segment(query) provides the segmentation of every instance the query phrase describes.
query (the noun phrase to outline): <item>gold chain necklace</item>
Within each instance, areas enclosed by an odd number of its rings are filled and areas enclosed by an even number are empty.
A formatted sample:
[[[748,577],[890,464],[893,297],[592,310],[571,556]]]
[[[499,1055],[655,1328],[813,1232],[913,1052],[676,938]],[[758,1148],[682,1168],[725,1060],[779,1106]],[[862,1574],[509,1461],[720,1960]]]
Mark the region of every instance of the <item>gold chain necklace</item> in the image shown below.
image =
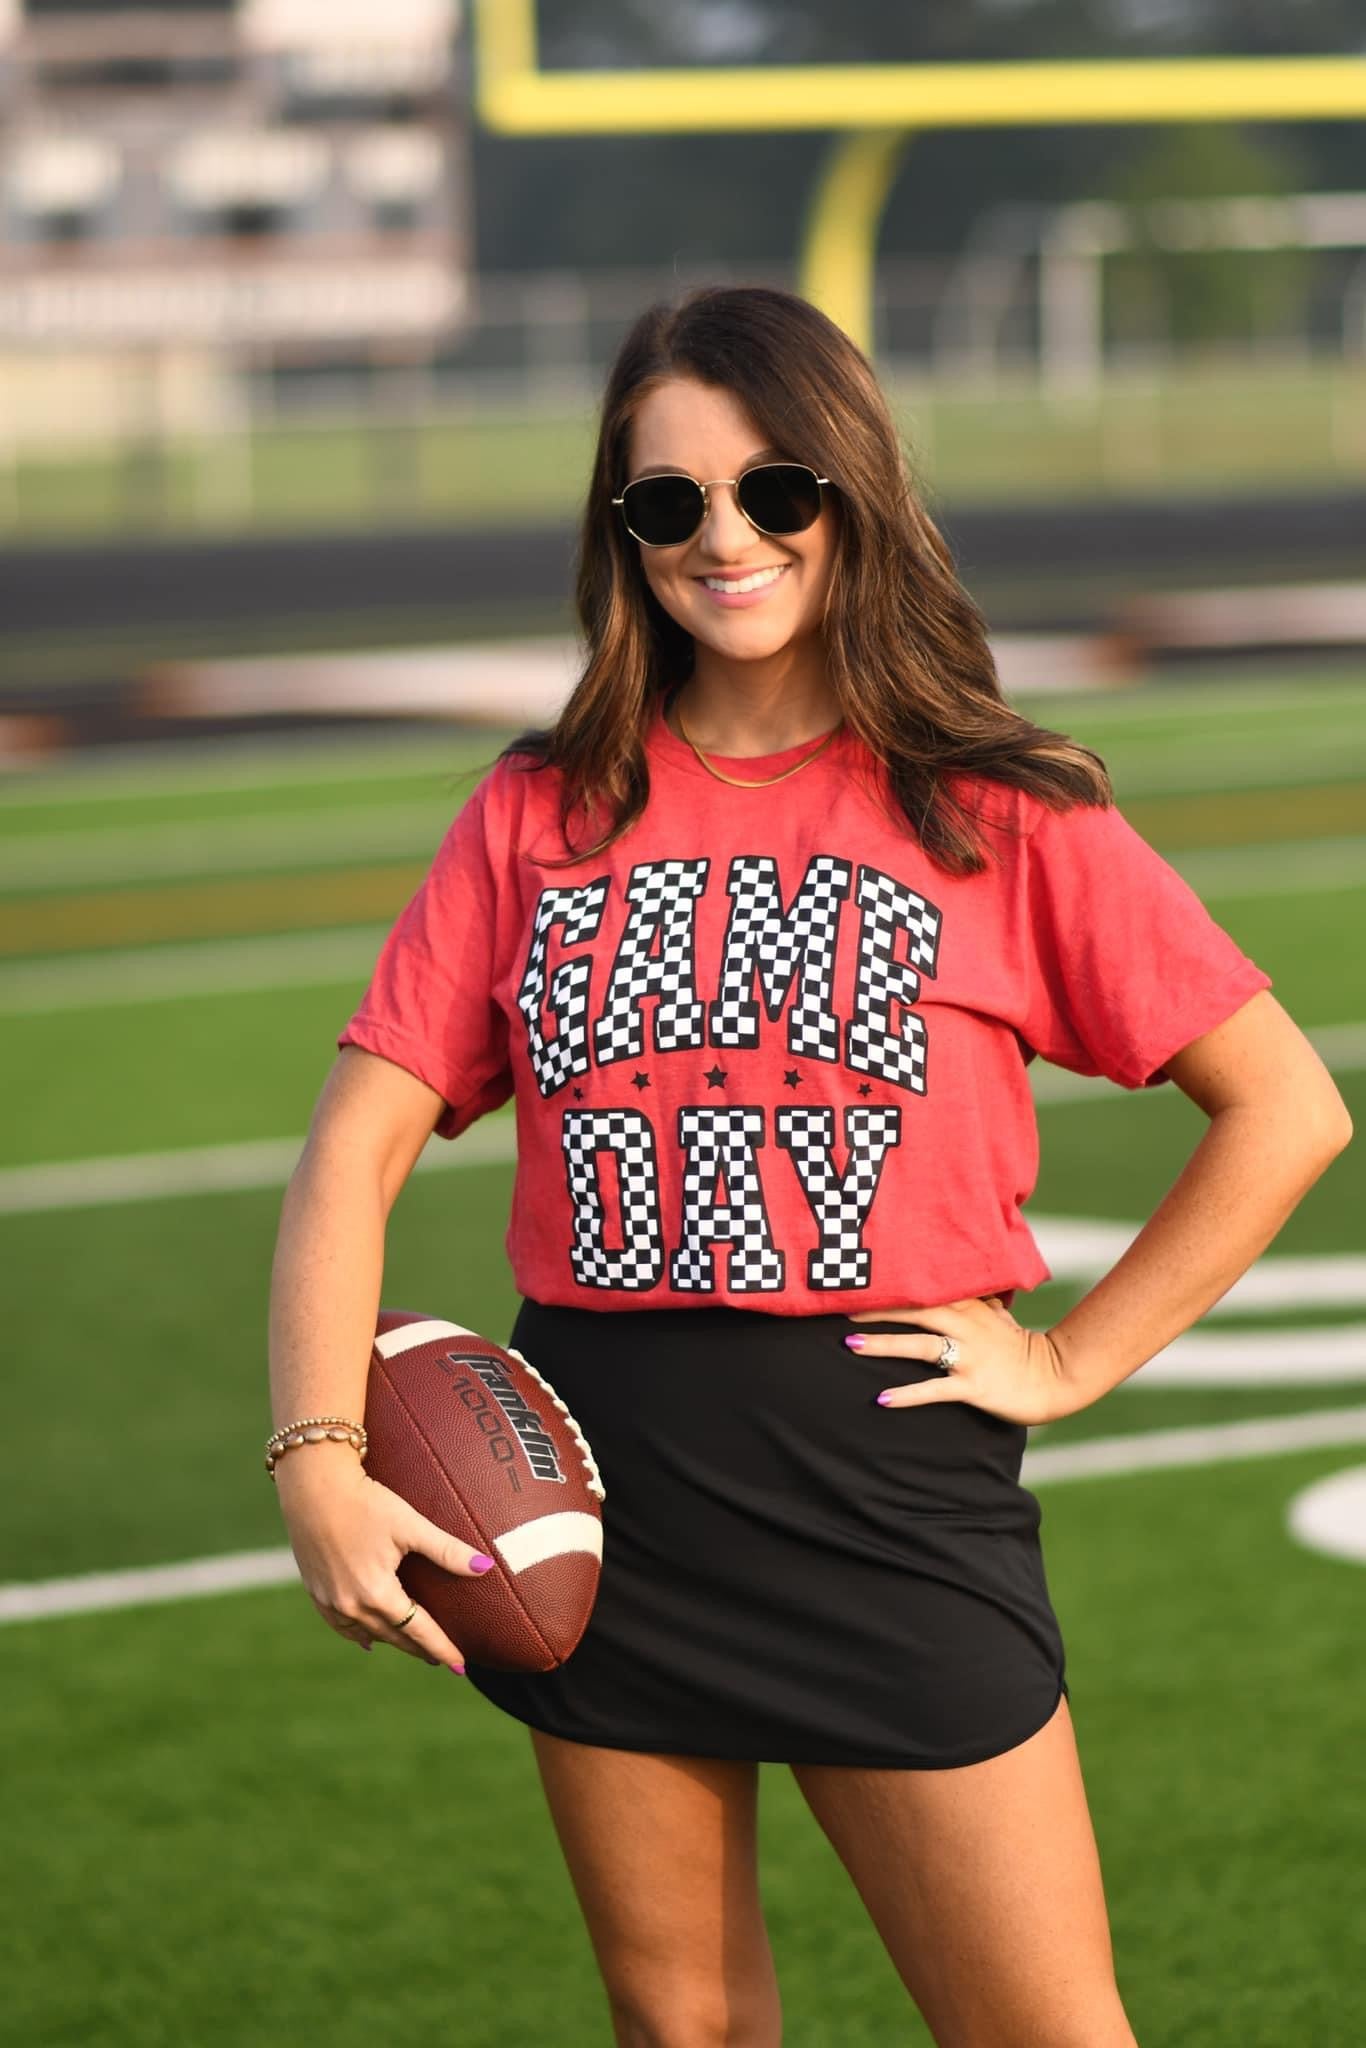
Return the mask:
[[[714,767],[687,733],[679,709],[674,706],[680,733],[707,771],[717,778],[738,787],[763,787],[784,779],[808,765],[830,744],[843,723],[842,718],[809,754],[788,768],[771,777],[754,780],[733,777]]]

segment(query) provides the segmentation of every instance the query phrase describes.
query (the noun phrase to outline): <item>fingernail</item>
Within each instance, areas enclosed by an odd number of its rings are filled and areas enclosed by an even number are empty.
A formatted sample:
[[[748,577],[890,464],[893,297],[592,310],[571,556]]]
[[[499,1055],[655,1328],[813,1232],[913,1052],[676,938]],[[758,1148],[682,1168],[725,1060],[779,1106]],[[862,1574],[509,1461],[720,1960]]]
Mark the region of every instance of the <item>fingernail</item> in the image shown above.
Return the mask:
[[[450,1671],[456,1675],[465,1675],[465,1666],[454,1664],[447,1667]]]
[[[368,1642],[361,1645],[361,1648],[368,1654],[373,1648],[373,1644]]]
[[[856,1350],[860,1350],[864,1347],[866,1340],[863,1334],[846,1335],[843,1341],[847,1347]]]
[[[476,1573],[482,1573],[492,1569],[495,1561],[492,1557],[479,1553],[474,1553],[469,1560],[469,1569]]]
[[[876,1397],[879,1405],[890,1405],[892,1397],[890,1392],[882,1392]]]

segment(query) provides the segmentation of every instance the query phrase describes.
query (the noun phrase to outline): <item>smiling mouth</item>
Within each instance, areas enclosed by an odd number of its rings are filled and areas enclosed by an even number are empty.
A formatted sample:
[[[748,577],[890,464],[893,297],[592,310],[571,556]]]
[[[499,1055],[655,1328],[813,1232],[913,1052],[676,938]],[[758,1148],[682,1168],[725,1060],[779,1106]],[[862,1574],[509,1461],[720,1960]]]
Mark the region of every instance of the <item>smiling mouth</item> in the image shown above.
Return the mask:
[[[784,564],[751,572],[741,577],[731,577],[704,575],[697,579],[710,589],[723,594],[742,594],[771,585],[785,573],[788,565]]]

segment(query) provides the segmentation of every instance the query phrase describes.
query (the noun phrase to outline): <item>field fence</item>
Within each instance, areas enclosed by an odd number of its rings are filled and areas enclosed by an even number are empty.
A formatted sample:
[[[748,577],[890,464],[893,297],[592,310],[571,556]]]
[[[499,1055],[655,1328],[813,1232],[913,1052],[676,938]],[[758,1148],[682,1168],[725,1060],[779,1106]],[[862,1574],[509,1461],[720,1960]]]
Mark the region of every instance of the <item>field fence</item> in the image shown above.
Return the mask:
[[[0,526],[14,538],[124,529],[213,531],[394,520],[558,519],[571,515],[584,471],[603,373],[629,321],[648,300],[698,281],[677,268],[666,273],[554,273],[481,279],[470,324],[440,347],[302,358],[259,345],[6,362],[0,410]],[[945,260],[884,264],[878,280],[877,361],[921,470],[955,503],[1230,490],[1359,486],[1366,477],[1366,350],[1346,294],[1304,331],[1198,351],[1159,340],[1112,344],[1084,375],[1063,375],[1042,344],[1038,293],[1017,267],[996,277]],[[791,285],[788,273],[746,271],[745,281]]]

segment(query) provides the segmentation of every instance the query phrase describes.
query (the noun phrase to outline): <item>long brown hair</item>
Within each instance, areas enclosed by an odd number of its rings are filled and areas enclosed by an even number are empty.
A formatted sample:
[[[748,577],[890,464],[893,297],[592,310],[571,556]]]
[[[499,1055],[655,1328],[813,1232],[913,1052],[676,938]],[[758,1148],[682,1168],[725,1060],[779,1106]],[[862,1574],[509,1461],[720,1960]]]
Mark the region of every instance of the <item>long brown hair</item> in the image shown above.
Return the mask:
[[[981,614],[958,580],[948,546],[918,499],[894,423],[868,360],[840,328],[804,299],[767,287],[697,289],[677,304],[657,303],[638,318],[620,347],[606,386],[595,458],[580,531],[576,596],[588,659],[553,727],[524,731],[501,752],[561,770],[560,827],[567,846],[576,814],[598,823],[597,843],[541,865],[559,867],[604,849],[636,822],[650,793],[645,738],[662,696],[692,672],[693,640],[661,607],[646,583],[635,543],[610,502],[626,481],[634,411],[644,394],[668,378],[687,377],[729,391],[751,415],[768,445],[815,467],[839,489],[840,537],[823,620],[829,679],[846,725],[885,766],[891,794],[931,858],[950,872],[970,873],[988,865],[960,776],[977,776],[1026,789],[1054,809],[1114,801],[1105,765],[1093,751],[1018,714],[1002,697]]]

